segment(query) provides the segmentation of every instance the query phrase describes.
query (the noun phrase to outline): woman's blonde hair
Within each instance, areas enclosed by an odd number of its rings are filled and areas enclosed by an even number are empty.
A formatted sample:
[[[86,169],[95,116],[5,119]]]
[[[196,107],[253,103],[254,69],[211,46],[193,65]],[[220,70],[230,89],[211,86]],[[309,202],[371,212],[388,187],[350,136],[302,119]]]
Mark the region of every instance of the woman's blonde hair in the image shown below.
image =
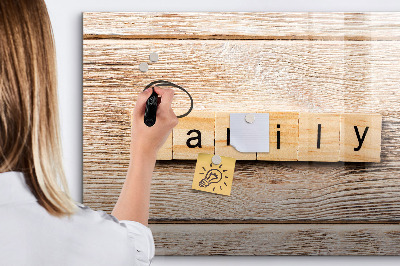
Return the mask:
[[[0,0],[0,142],[0,172],[15,171],[23,172],[27,183],[40,204],[50,213],[57,216],[73,214],[76,206],[70,197],[62,163],[62,155],[59,128],[59,120],[57,94],[57,84],[54,39],[50,21],[46,6],[43,0]]]

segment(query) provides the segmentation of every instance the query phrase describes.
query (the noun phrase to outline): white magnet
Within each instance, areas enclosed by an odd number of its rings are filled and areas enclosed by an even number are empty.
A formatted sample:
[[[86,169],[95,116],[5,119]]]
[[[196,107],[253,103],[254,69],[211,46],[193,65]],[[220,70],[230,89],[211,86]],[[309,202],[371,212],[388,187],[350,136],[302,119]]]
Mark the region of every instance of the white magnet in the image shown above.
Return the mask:
[[[149,55],[149,60],[152,62],[158,62],[159,58],[157,53],[154,52]]]
[[[140,71],[143,72],[147,72],[148,70],[148,64],[146,63],[140,63],[139,68]]]
[[[246,122],[252,124],[255,120],[255,115],[251,113],[247,114],[245,118]]]
[[[237,151],[242,152],[269,152],[269,113],[254,113],[249,116],[251,114],[241,113],[230,113],[230,145],[234,147]]]
[[[216,165],[217,165],[221,164],[222,160],[220,156],[218,155],[214,155],[212,158],[212,163]]]

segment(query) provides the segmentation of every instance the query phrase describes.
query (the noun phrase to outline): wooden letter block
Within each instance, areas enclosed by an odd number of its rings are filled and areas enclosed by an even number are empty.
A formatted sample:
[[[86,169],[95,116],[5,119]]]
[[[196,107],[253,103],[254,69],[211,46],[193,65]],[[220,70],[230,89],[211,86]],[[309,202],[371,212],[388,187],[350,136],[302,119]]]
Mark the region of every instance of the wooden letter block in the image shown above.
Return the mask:
[[[381,142],[381,138],[382,116],[378,114],[342,114],[340,122],[340,160],[348,162],[380,162]]]
[[[243,153],[238,151],[233,147],[228,144],[229,141],[228,136],[229,132],[230,116],[230,112],[217,112],[215,115],[215,154],[222,156],[229,157],[239,160],[256,160],[256,153]]]
[[[291,112],[270,112],[269,115],[270,122],[269,130],[270,134],[269,139],[270,140],[269,153],[257,153],[257,160],[284,161],[296,161],[298,156],[299,122],[299,113]]]
[[[173,159],[196,160],[198,153],[214,154],[214,136],[215,116],[215,112],[197,111],[193,111],[186,117],[179,119],[179,123],[173,130]]]
[[[157,154],[157,160],[172,160],[172,137],[173,133],[171,132],[163,146],[160,149]]]
[[[335,162],[339,161],[339,144],[340,122],[340,114],[307,113],[299,113],[299,140],[298,161],[316,161]]]

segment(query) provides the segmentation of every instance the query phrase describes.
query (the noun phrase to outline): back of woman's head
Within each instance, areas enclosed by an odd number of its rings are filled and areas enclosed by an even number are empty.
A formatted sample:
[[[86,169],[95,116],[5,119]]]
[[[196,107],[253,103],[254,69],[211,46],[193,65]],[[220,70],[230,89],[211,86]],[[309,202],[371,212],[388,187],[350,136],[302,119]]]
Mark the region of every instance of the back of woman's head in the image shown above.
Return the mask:
[[[49,16],[43,0],[0,0],[0,172],[13,171],[20,171],[24,173],[26,181],[41,205],[50,213],[54,215],[63,215],[73,213],[75,206],[69,195],[62,164],[62,156],[59,129],[56,70],[54,41]]]

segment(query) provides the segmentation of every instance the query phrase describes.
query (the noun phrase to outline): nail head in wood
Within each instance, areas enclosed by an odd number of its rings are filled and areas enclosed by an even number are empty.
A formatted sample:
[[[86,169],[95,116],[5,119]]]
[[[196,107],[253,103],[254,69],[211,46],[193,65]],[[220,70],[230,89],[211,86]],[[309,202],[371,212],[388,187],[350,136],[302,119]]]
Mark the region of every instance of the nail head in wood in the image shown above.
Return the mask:
[[[152,62],[158,62],[159,58],[158,53],[153,52],[153,54],[152,52],[149,56],[149,60]]]
[[[140,71],[143,72],[147,72],[148,70],[148,64],[146,63],[140,63],[139,68]]]

